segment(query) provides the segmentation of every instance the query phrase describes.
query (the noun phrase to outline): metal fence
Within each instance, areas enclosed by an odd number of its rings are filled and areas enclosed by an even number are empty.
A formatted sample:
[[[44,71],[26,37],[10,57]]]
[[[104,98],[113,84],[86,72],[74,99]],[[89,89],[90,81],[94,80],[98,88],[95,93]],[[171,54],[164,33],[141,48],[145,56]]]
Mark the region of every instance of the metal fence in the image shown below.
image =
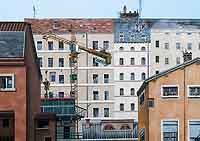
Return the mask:
[[[132,140],[137,140],[137,134],[134,130],[130,129],[126,130],[103,130],[101,124],[99,123],[94,123],[88,127],[87,124],[83,124],[82,127],[82,134],[83,138],[82,140],[111,140],[115,139],[113,140],[129,140],[134,141]]]

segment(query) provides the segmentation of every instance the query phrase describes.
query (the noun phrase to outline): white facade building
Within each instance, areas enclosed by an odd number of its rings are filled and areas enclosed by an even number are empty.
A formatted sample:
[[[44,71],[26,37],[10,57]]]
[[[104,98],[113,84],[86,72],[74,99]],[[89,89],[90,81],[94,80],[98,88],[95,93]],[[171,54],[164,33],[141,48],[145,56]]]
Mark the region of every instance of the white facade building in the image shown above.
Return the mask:
[[[148,77],[148,50],[149,44],[147,43],[115,43],[114,46],[113,54],[114,60],[114,80],[115,88],[114,99],[115,103],[114,108],[114,116],[123,119],[133,119],[138,122],[138,116],[137,112],[138,106],[138,100],[136,92],[141,85],[144,79]]]

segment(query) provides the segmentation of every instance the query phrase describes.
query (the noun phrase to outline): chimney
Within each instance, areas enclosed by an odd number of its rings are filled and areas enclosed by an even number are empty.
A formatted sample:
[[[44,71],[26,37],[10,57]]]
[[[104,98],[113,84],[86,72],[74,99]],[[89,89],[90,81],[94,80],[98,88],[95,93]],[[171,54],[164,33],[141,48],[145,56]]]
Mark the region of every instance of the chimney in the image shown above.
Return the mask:
[[[184,62],[186,62],[192,60],[192,52],[189,52],[185,51],[184,53],[183,51],[183,56]]]
[[[126,13],[127,13],[127,9],[126,5],[124,5],[123,12]]]

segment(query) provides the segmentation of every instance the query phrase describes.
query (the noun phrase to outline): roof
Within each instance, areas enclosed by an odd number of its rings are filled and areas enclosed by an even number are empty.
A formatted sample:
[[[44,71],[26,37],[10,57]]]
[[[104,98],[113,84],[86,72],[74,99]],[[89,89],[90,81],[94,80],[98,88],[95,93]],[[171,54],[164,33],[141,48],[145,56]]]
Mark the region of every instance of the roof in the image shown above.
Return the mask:
[[[68,33],[70,28],[72,24],[75,31],[75,32],[82,33],[86,33],[84,32],[91,33],[112,33],[113,31],[113,19],[84,19],[86,18],[80,19],[65,19],[59,18],[61,19],[25,19],[25,22],[27,22],[31,24],[33,33],[49,32],[60,33]]]
[[[22,22],[0,22],[0,31],[25,31],[26,29],[29,25],[28,23]]]
[[[148,83],[159,78],[175,71],[179,69],[184,68],[195,63],[200,63],[200,58],[195,58],[195,59],[185,62],[182,64],[176,66],[165,71],[161,72],[158,74],[152,76],[145,80],[137,92],[138,97],[139,96],[145,88]]]

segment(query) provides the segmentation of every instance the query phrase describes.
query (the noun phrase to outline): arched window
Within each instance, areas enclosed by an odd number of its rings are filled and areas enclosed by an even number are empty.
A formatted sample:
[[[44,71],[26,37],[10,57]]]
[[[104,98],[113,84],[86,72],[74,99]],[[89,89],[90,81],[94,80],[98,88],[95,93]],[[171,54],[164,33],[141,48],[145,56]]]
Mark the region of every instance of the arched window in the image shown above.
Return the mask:
[[[113,124],[108,124],[104,126],[104,130],[114,130],[115,128],[111,125]]]
[[[142,46],[141,51],[146,51],[146,49],[147,48],[143,47]]]
[[[131,58],[130,60],[130,64],[133,65],[135,65],[135,58]]]
[[[146,65],[146,61],[145,57],[142,57],[141,60],[141,65]]]
[[[133,95],[135,95],[135,89],[133,88],[130,89],[130,94]]]
[[[135,74],[133,73],[131,73],[131,80],[135,80]]]
[[[135,111],[135,104],[133,103],[131,103],[131,111]]]
[[[124,50],[124,47],[120,47],[119,50],[122,51]]]
[[[146,74],[143,72],[141,75],[142,80],[145,80],[146,78]]]
[[[127,130],[131,129],[128,124],[123,124],[120,129],[123,130]]]
[[[131,47],[130,49],[131,51],[135,51],[135,47]]]

